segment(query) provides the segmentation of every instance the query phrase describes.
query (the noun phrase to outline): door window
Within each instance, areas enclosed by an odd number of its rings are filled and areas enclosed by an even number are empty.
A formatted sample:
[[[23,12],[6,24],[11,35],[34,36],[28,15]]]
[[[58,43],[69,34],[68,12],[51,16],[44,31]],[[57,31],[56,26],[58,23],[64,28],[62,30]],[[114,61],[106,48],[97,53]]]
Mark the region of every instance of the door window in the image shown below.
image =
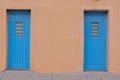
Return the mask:
[[[91,22],[91,36],[94,37],[98,37],[99,31],[99,22]]]
[[[18,36],[23,36],[23,22],[21,21],[16,21],[15,24],[15,32],[16,36],[17,36],[20,37]]]

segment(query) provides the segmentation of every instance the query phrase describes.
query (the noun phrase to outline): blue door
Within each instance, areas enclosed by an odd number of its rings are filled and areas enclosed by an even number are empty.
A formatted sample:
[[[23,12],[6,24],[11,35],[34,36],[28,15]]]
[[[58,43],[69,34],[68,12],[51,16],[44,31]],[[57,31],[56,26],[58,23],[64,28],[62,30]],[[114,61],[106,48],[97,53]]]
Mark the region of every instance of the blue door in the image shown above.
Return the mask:
[[[84,70],[87,71],[105,71],[106,69],[106,35],[107,19],[106,21],[107,17],[107,13],[105,12],[85,12],[84,15]]]
[[[28,70],[30,67],[30,11],[28,10],[9,10],[8,13],[8,69],[13,69],[24,70]]]

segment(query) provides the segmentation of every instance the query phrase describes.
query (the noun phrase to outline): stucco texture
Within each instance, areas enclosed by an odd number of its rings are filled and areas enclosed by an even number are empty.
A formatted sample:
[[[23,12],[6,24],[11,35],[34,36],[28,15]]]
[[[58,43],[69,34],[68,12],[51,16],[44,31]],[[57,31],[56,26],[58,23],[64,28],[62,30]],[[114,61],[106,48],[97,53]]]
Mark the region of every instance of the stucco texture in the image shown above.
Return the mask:
[[[108,16],[107,37],[107,71],[109,72],[120,73],[120,34],[120,4],[120,0],[0,0],[0,71],[7,69],[7,10],[10,9],[22,10],[26,9],[31,10],[31,26],[30,53],[30,65],[30,69],[31,71],[47,73],[53,72],[57,73],[62,72],[83,72],[83,68],[84,48],[84,27],[83,22],[84,24],[83,14],[84,10],[103,10],[108,11]]]

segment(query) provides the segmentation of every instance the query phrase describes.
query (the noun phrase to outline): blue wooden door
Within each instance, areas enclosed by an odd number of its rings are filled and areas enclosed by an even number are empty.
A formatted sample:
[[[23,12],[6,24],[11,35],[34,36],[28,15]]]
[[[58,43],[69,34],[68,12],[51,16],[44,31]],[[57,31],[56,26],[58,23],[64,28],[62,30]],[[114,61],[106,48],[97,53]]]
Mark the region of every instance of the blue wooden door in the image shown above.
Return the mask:
[[[25,11],[19,10],[9,10],[8,13],[8,69],[24,69],[26,70],[30,68],[30,11],[26,10]]]
[[[106,35],[107,19],[106,21],[107,17],[107,13],[105,12],[85,12],[84,15],[84,70],[87,71],[105,71],[106,69]]]

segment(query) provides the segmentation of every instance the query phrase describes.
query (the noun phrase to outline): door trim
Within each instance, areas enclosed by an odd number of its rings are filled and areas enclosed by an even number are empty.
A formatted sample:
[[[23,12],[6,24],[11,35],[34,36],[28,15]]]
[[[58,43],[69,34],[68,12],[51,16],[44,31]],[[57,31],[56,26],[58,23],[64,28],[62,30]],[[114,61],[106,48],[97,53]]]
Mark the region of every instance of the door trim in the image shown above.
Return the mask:
[[[108,65],[110,60],[109,57],[110,53],[111,54],[109,50],[109,45],[108,47],[109,43],[109,39],[108,41],[110,30],[109,28],[113,26],[113,20],[112,22],[113,16],[112,17],[113,13],[113,8],[110,6],[82,6],[81,9],[81,13],[83,14],[80,14],[81,20],[81,25],[79,25],[83,27],[80,29],[83,29],[79,31],[83,31],[80,33],[83,34],[81,37],[82,41],[80,43],[83,45],[81,49],[80,48],[80,52],[81,52],[83,53],[79,55],[83,56],[79,58],[83,60],[79,60],[82,61],[79,63],[83,63],[81,65],[82,68],[79,70],[82,72],[84,72],[84,13],[86,11],[103,11],[107,12],[107,27],[106,40],[106,71],[109,71],[109,66]]]

